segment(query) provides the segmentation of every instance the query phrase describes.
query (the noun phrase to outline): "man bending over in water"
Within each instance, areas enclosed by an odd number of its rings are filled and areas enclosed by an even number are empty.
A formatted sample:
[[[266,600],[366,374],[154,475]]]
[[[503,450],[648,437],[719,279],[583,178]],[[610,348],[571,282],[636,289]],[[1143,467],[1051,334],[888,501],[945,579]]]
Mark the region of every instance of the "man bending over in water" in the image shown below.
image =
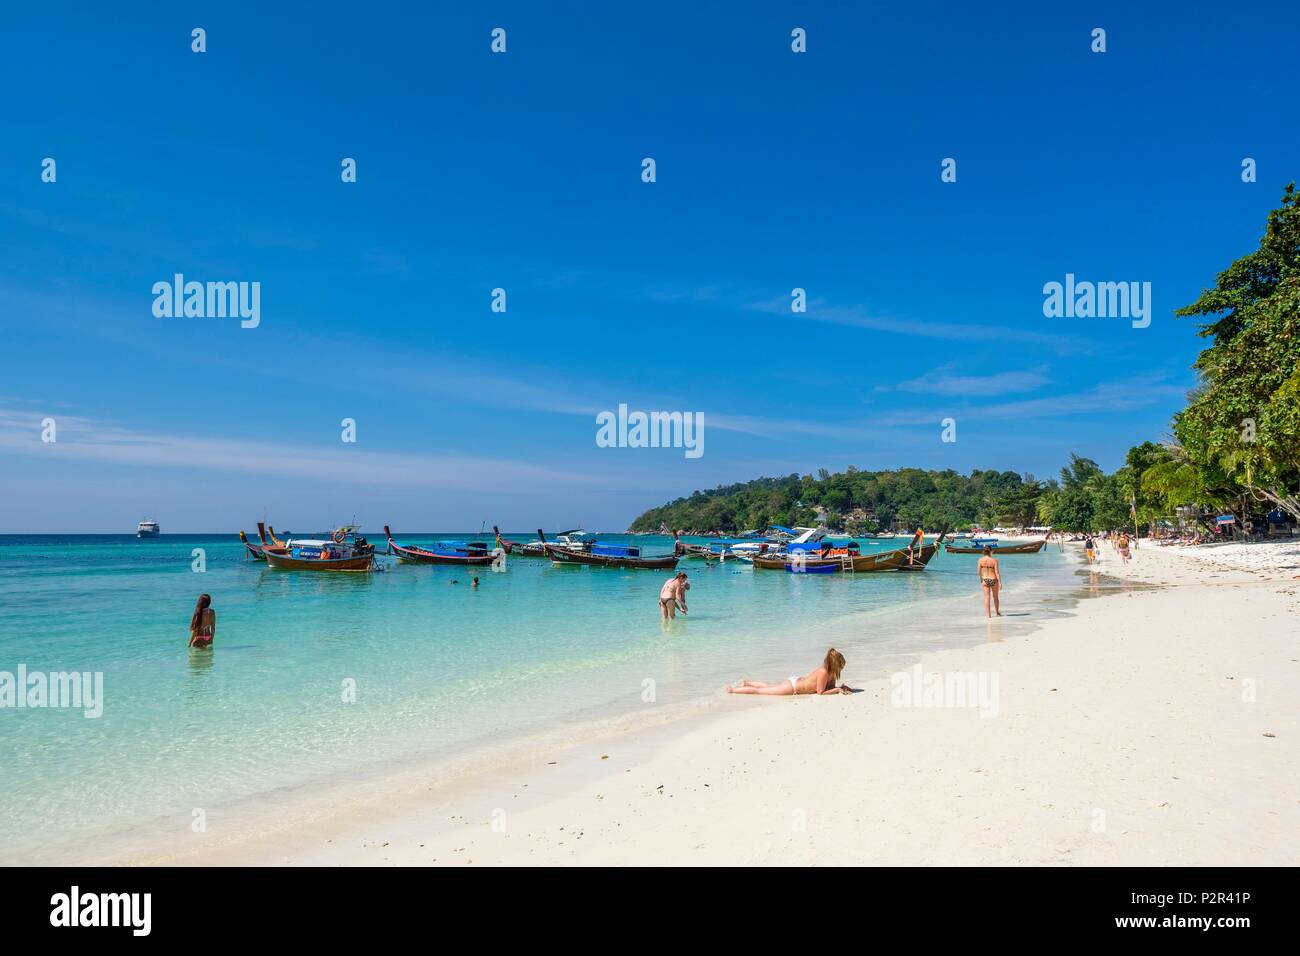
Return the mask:
[[[686,572],[678,572],[675,576],[667,580],[661,589],[659,600],[662,620],[674,619],[678,606],[684,615],[688,611],[685,597],[685,593],[689,586]]]
[[[844,656],[832,647],[827,652],[822,665],[803,676],[794,675],[776,684],[771,684],[743,679],[725,689],[728,694],[785,696],[804,695],[848,694],[853,692],[848,686],[836,684],[846,663]]]

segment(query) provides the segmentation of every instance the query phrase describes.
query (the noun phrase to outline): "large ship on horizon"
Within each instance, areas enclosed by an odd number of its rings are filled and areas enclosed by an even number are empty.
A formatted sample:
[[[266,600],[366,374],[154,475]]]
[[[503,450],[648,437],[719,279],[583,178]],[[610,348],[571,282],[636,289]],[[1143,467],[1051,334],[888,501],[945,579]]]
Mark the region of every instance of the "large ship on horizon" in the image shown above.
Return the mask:
[[[160,536],[160,528],[158,523],[151,519],[146,519],[139,522],[137,529],[137,538],[151,538]]]

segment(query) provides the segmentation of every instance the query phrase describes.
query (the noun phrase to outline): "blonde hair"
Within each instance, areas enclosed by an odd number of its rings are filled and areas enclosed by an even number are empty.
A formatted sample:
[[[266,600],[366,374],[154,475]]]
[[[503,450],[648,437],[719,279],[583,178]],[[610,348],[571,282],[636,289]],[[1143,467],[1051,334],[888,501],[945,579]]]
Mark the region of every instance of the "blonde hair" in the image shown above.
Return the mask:
[[[834,648],[830,647],[826,654],[823,665],[833,682],[837,683],[846,664],[846,660],[842,654]]]

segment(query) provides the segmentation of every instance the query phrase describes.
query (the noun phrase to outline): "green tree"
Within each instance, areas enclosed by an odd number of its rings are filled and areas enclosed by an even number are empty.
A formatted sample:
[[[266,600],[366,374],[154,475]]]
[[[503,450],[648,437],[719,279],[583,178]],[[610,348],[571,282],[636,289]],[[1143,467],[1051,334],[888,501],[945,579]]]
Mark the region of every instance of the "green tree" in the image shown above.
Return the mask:
[[[1202,336],[1214,339],[1212,346],[1202,352],[1195,363],[1203,383],[1174,422],[1174,432],[1187,459],[1179,470],[1185,479],[1187,466],[1205,468],[1202,483],[1215,484],[1220,476],[1245,488],[1253,497],[1267,501],[1300,518],[1300,338],[1300,198],[1293,183],[1286,186],[1281,206],[1270,212],[1259,249],[1237,260],[1218,276],[1216,285],[1176,315],[1218,317],[1199,328]]]

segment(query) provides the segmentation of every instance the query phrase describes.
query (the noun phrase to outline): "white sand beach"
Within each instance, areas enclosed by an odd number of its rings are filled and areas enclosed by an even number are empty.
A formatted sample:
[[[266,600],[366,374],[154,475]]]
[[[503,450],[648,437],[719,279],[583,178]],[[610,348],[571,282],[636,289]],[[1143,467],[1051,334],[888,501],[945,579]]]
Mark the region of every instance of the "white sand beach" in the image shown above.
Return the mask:
[[[996,683],[996,715],[983,716],[973,707],[894,707],[890,675],[846,671],[845,680],[865,691],[852,696],[742,699],[720,694],[714,717],[564,748],[477,777],[421,781],[419,786],[331,811],[257,839],[201,838],[174,853],[137,855],[119,862],[375,865],[703,864],[1250,865],[1300,863],[1300,660],[1296,624],[1300,603],[1300,544],[1161,549],[1144,543],[1125,567],[1107,544],[1092,585],[1098,595],[1022,639],[1002,640],[996,620],[982,646],[927,655],[921,672],[972,672]],[[972,593],[971,615],[982,614],[979,593]]]

